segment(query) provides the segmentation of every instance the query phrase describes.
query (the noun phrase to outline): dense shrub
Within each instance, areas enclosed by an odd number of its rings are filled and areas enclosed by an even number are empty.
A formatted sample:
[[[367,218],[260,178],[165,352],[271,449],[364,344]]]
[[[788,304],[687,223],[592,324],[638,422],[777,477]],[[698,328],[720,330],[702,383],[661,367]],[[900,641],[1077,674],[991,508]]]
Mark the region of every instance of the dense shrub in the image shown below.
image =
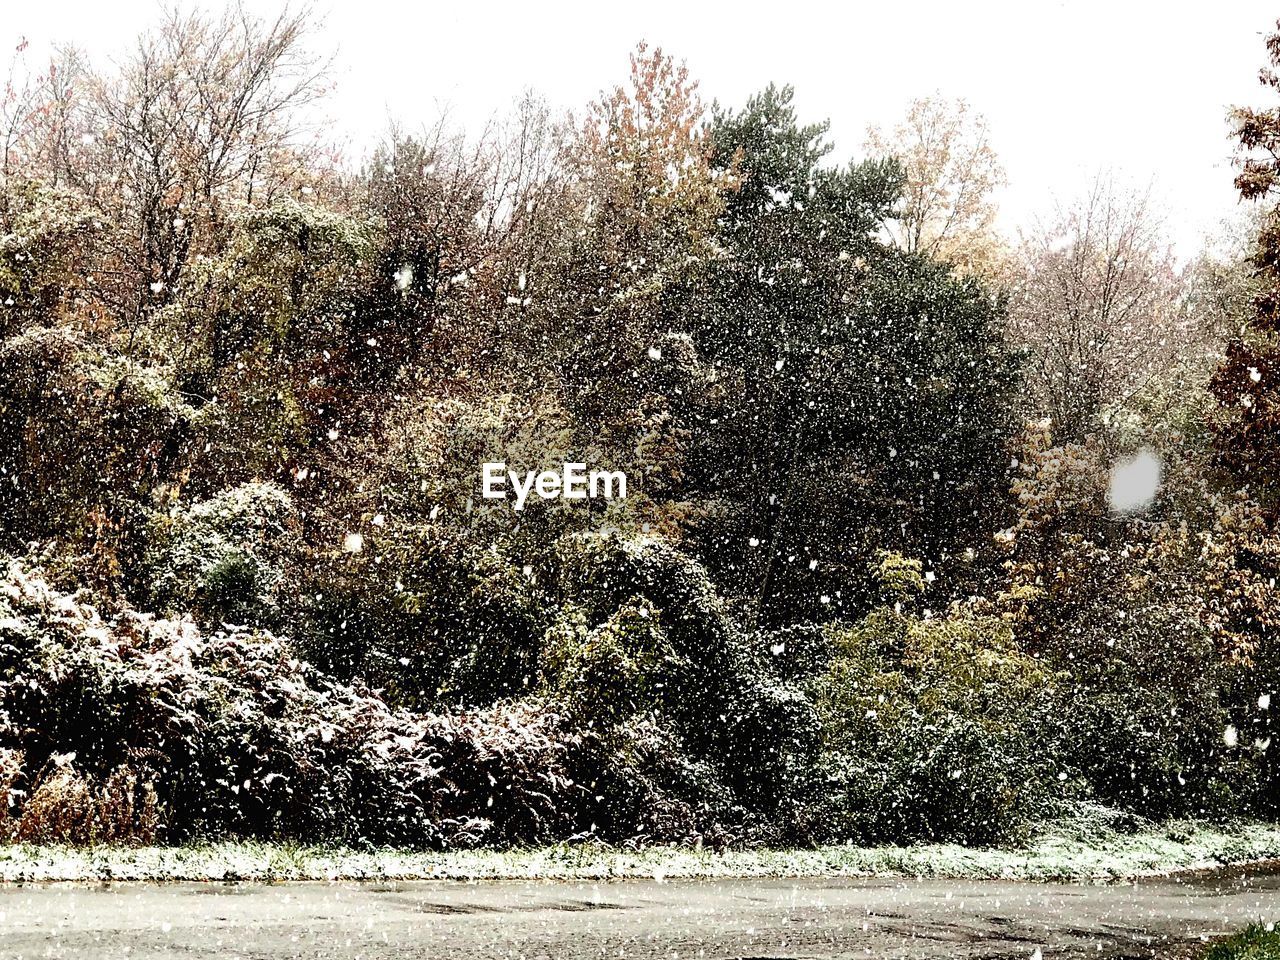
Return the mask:
[[[593,801],[570,773],[585,740],[564,729],[557,715],[529,702],[476,713],[418,715],[392,709],[368,690],[329,682],[291,654],[287,645],[269,634],[241,629],[204,634],[191,622],[156,620],[124,609],[108,621],[76,598],[58,592],[11,563],[0,584],[0,746],[22,750],[18,780],[38,783],[17,816],[28,817],[33,835],[114,838],[117,833],[89,825],[102,817],[98,789],[119,792],[122,763],[154,787],[166,839],[224,835],[428,844],[546,839],[573,833],[579,812]],[[75,765],[41,778],[47,764],[74,753]]]
[[[1071,685],[1062,692],[1055,733],[1064,769],[1080,779],[1098,801],[1153,817],[1199,815],[1236,808],[1249,797],[1255,773],[1247,744],[1228,744],[1231,713],[1220,692],[1232,687],[1230,670],[1217,658],[1207,629],[1187,612],[1169,604],[1140,599],[1128,609],[1094,610],[1088,622],[1076,629],[1070,656],[1062,665],[1070,669]]]
[[[563,540],[557,561],[562,599],[579,607],[589,629],[610,620],[622,607],[637,603],[651,611],[660,611],[662,628],[674,662],[688,664],[664,679],[662,699],[674,720],[687,724],[689,733],[705,739],[725,736],[703,721],[708,714],[734,718],[742,716],[741,699],[760,693],[769,677],[762,652],[751,645],[716,592],[705,570],[667,541],[654,537],[629,537],[610,533],[576,535]]]
[[[279,617],[278,601],[285,559],[295,550],[297,520],[290,495],[274,484],[246,483],[184,508],[176,508],[153,521],[147,568],[151,601],[157,611],[194,616],[200,624],[272,625]]]
[[[359,554],[323,558],[299,575],[301,601],[294,629],[300,651],[316,666],[344,681],[359,678],[385,690],[390,701],[419,709],[490,706],[499,700],[527,693],[536,677],[538,649],[549,618],[546,599],[520,568],[498,554],[429,531],[382,533],[371,533]]]
[[[735,803],[752,812],[760,830],[789,832],[794,823],[789,816],[808,780],[816,738],[816,719],[807,697],[779,679],[761,642],[744,631],[717,594],[704,569],[665,540],[652,537],[583,534],[570,537],[560,544],[561,597],[570,607],[558,628],[550,633],[544,661],[556,687],[595,709],[655,718],[681,746],[694,764],[715,771]]]
[[[150,778],[143,780],[135,769],[123,764],[101,779],[87,777],[74,769],[74,755],[53,756],[44,773],[34,778],[34,785],[21,805],[21,815],[15,817],[7,811],[0,819],[0,827],[8,839],[25,842],[76,844],[109,843],[149,844],[154,842],[161,826],[155,784]],[[18,753],[14,767],[14,779],[20,774],[21,757]],[[16,799],[10,789],[10,802]]]
[[[634,842],[691,841],[716,845],[759,839],[766,835],[759,820],[737,799],[716,763],[696,757],[669,726],[650,716],[636,715],[623,725],[601,732],[601,752],[590,787],[599,799],[593,822],[598,835]]]
[[[1168,605],[1139,603],[1098,632],[1080,632],[1071,651],[1036,658],[1019,649],[1012,620],[958,606],[940,617],[915,609],[923,581],[917,566],[888,557],[879,568],[887,605],[854,624],[753,635],[742,630],[695,563],[660,539],[576,535],[561,548],[580,555],[557,586],[560,613],[535,646],[524,697],[464,711],[413,712],[356,683],[339,683],[300,659],[289,642],[259,628],[202,629],[190,621],[156,619],[120,605],[108,616],[10,562],[0,584],[0,782],[10,801],[3,833],[14,838],[84,842],[236,836],[437,845],[537,841],[592,835],[608,839],[784,842],[944,840],[986,844],[1016,836],[1068,798],[1100,802],[1152,817],[1237,810],[1264,781],[1265,745],[1218,693],[1225,683],[1204,627]]]
[[[582,609],[567,605],[557,623],[548,631],[541,661],[547,687],[590,725],[610,726],[625,721],[638,714],[654,714],[662,709],[664,687],[677,673],[690,670],[692,665],[675,654],[662,623],[662,613],[639,599],[620,607],[607,620],[589,629]]]
[[[833,660],[827,673],[812,683],[822,723],[821,783],[815,793],[822,818],[817,830],[827,840],[886,841],[930,840],[987,843],[1012,837],[1042,813],[1053,790],[1052,764],[1042,740],[1054,679],[1033,659],[1019,653],[1007,624],[995,618],[958,614],[930,620],[883,607],[855,626],[832,629]]]

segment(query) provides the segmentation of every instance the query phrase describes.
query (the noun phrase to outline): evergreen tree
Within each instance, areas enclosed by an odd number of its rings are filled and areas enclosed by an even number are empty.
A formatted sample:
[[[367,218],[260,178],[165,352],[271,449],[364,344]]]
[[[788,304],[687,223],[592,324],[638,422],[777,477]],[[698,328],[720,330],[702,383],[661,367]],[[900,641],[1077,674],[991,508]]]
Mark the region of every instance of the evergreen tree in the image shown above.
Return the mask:
[[[892,159],[828,166],[825,124],[799,125],[788,88],[769,87],[739,112],[716,110],[712,126],[715,165],[735,170],[739,186],[728,198],[717,239],[725,254],[710,265],[702,287],[690,294],[694,340],[717,372],[720,402],[705,414],[696,482],[720,505],[704,528],[703,553],[763,621],[824,618],[868,600],[868,564],[886,544],[940,562],[954,550],[961,534],[981,527],[1003,486],[1016,364],[1002,338],[1003,304],[977,281],[953,276],[948,268],[883,244],[880,233],[901,188],[900,170]]]

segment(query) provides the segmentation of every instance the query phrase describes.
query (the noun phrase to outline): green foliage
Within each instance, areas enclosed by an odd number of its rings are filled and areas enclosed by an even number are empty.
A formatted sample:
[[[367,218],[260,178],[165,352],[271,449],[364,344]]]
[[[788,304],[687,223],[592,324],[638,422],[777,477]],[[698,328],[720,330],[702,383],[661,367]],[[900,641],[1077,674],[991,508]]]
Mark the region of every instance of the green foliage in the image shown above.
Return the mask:
[[[7,480],[0,488],[0,531],[28,542],[45,538],[61,543],[64,556],[79,582],[113,593],[136,577],[144,543],[147,507],[172,449],[196,419],[196,413],[174,388],[169,369],[101,347],[89,337],[66,327],[32,327],[0,343],[0,470]]]
[[[365,389],[358,379],[379,369],[375,332],[365,326],[360,308],[372,251],[366,222],[310,204],[282,200],[267,208],[246,210],[231,221],[226,241],[216,256],[198,259],[189,269],[172,302],[155,314],[152,327],[157,346],[174,358],[175,379],[182,394],[203,411],[203,430],[189,442],[184,459],[207,484],[229,478],[275,477],[326,431],[335,418],[334,403],[354,389]]]
[[[1234,677],[1217,660],[1205,628],[1182,609],[1146,600],[1122,611],[1093,611],[1088,623],[1078,626],[1064,667],[1070,668],[1073,684],[1061,701],[1057,751],[1067,772],[1082,778],[1098,801],[1151,816],[1203,816],[1215,810],[1233,809],[1250,794],[1256,774],[1247,744],[1229,747],[1225,742],[1232,718],[1224,693],[1232,688]]]
[[[924,619],[881,608],[853,627],[832,628],[833,657],[828,673],[812,685],[821,724],[821,834],[825,839],[870,842],[922,840],[985,844],[1015,836],[1043,813],[1052,791],[1052,769],[1041,738],[1044,716],[1051,706],[1056,680],[1039,663],[1019,652],[1007,625],[998,619],[956,613],[944,619]]]
[[[299,645],[310,661],[342,678],[363,678],[387,690],[397,701],[425,709],[438,705],[477,706],[529,692],[536,677],[536,652],[548,622],[541,594],[525,574],[502,556],[463,544],[437,540],[429,532],[395,541],[391,536],[370,541],[360,554],[326,556],[320,566],[301,577],[303,627]]]
[[[677,660],[661,625],[661,612],[650,608],[643,599],[621,606],[604,622],[588,631],[582,611],[570,605],[548,632],[540,661],[549,691],[570,704],[590,725],[611,726],[641,715],[654,713],[661,707],[661,692],[667,680],[690,665]]]
[[[625,686],[604,695],[615,699],[622,692],[634,702],[656,701],[649,711],[680,741],[693,758],[715,770],[738,801],[765,818],[766,826],[801,798],[813,755],[815,720],[808,698],[778,680],[760,648],[738,627],[701,566],[658,538],[578,535],[562,543],[560,589],[580,630],[609,643],[634,644],[641,637],[653,672],[643,687]],[[607,662],[617,662],[616,647],[605,646],[594,651]],[[549,664],[555,665],[559,656],[555,637]],[[773,821],[773,830],[787,829]]]
[[[92,210],[84,197],[75,192],[33,180],[7,178],[0,192],[0,315],[0,335],[10,335],[26,326],[48,323],[50,318],[74,312],[88,296],[94,279],[84,274],[84,259],[91,244],[101,239],[102,223],[95,223]]]
[[[881,585],[883,592],[899,606],[913,601],[924,590],[925,582],[922,573],[922,563],[918,559],[905,557],[898,553],[882,551],[873,568],[873,573]]]
[[[1265,926],[1255,924],[1238,934],[1212,945],[1203,955],[1203,960],[1277,960],[1280,956],[1280,934],[1271,923]]]
[[[582,534],[562,542],[559,562],[561,595],[580,609],[589,629],[609,621],[622,608],[639,600],[653,610],[661,611],[661,625],[671,652],[662,662],[679,667],[664,678],[663,699],[683,734],[693,737],[698,748],[707,750],[715,743],[722,759],[741,754],[748,746],[718,725],[708,726],[704,721],[705,715],[740,716],[742,699],[753,694],[765,678],[762,660],[733,621],[703,569],[665,541],[655,538],[626,538],[614,535]]]
[[[717,371],[720,391],[708,397],[703,429],[687,470],[690,484],[719,508],[699,525],[698,547],[716,579],[770,625],[861,613],[870,599],[865,572],[880,549],[898,549],[941,559],[988,521],[990,502],[1003,484],[1016,374],[1013,355],[1002,339],[1003,303],[976,281],[956,279],[947,267],[889,249],[874,239],[896,200],[901,174],[892,161],[825,167],[824,126],[798,126],[789,89],[769,88],[739,112],[717,111],[711,127],[716,162],[736,170],[739,187],[730,195],[717,239],[725,253],[709,264],[688,296],[692,340]]]
[[[232,624],[269,627],[278,620],[283,567],[296,547],[297,519],[291,496],[273,484],[249,483],[224,491],[206,500],[155,518],[147,560],[152,608],[173,615],[189,613],[202,625]]]

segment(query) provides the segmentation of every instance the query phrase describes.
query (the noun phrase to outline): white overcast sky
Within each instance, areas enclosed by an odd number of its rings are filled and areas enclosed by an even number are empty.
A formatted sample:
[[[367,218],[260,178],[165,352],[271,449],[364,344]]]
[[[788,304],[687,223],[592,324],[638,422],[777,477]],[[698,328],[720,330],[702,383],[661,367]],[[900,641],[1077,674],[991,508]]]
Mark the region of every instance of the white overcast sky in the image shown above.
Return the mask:
[[[803,120],[830,118],[838,156],[858,156],[868,123],[893,124],[911,98],[935,92],[964,97],[988,117],[1010,181],[1001,198],[1003,222],[1010,231],[1082,191],[1098,169],[1139,188],[1150,184],[1184,253],[1236,211],[1225,112],[1229,104],[1269,102],[1256,77],[1264,56],[1263,35],[1275,23],[1280,7],[1260,0],[1142,0],[1011,0],[900,0],[835,3],[784,0],[766,5],[658,0],[643,2],[413,2],[409,0],[322,0],[314,6],[323,20],[316,47],[336,50],[333,126],[358,155],[393,115],[409,128],[433,118],[446,105],[455,120],[473,128],[507,107],[527,87],[570,109],[626,77],[628,51],[642,38],[687,61],[706,98],[736,105],[769,81],[794,84]],[[115,54],[160,12],[157,0],[50,1],[7,5],[0,34],[12,47],[25,36],[35,60],[55,41],[75,43],[100,62]],[[279,9],[278,0],[246,0],[246,7],[267,14]]]

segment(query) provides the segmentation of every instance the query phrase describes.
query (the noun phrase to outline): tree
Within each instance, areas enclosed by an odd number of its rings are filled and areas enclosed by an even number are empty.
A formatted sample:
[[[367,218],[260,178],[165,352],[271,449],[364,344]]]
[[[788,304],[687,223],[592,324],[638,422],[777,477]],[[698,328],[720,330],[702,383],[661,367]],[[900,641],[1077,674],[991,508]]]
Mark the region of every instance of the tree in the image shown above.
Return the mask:
[[[84,56],[74,48],[58,48],[45,70],[33,74],[24,61],[29,46],[25,40],[18,47],[11,64],[4,95],[0,97],[0,147],[3,151],[2,171],[4,178],[39,176],[54,186],[66,186],[84,153],[82,146],[93,137],[86,107],[92,84],[91,70]]]
[[[287,281],[305,286],[307,227],[296,237],[299,249],[276,248],[270,291],[253,267],[270,259],[243,225],[279,226],[269,215],[254,217],[253,205],[278,198],[317,168],[300,140],[301,108],[321,93],[320,66],[303,48],[308,16],[288,11],[266,23],[233,6],[220,16],[169,14],[156,31],[146,33],[115,75],[94,74],[77,54],[66,51],[4,103],[5,165],[1,196],[0,301],[0,433],[7,437],[5,511],[30,537],[59,537],[94,560],[95,571],[113,588],[138,558],[147,509],[172,482],[186,479],[196,404],[210,426],[214,384],[251,344],[273,351],[273,364],[296,359],[297,348],[275,350],[300,308]],[[289,398],[278,382],[253,385],[251,373],[222,396],[233,400],[260,399],[273,413]],[[259,421],[258,463],[276,464],[282,459],[273,427],[291,415]],[[182,309],[198,302],[207,309],[178,334]],[[184,289],[191,264],[200,263],[201,289]]]
[[[421,135],[412,137],[394,128],[376,150],[364,174],[357,203],[382,225],[373,289],[364,307],[385,358],[443,368],[485,369],[500,376],[519,360],[511,341],[520,339],[533,307],[530,284],[535,282],[558,232],[551,221],[562,212],[555,203],[562,191],[562,125],[553,121],[545,104],[525,97],[507,122],[491,124],[474,140],[447,128],[443,119]]]
[[[562,302],[561,309],[578,314],[570,324],[574,339],[560,342],[574,354],[567,375],[573,403],[592,416],[610,416],[609,411],[634,410],[652,367],[649,351],[673,328],[672,311],[666,298],[688,276],[717,255],[712,239],[731,175],[727,165],[713,166],[702,101],[685,65],[641,43],[632,55],[630,83],[603,94],[591,106],[571,150],[570,174],[577,183],[572,195],[584,224],[566,251],[560,282],[574,299]]]
[[[697,450],[695,485],[713,506],[698,532],[701,549],[725,584],[764,623],[829,618],[868,599],[867,564],[880,548],[893,547],[940,563],[1003,487],[1004,443],[1010,429],[1009,402],[1016,376],[1013,360],[1002,339],[1002,304],[977,281],[958,278],[920,254],[885,247],[876,239],[898,196],[900,171],[893,160],[828,166],[824,125],[801,126],[796,121],[790,88],[769,87],[739,111],[717,110],[711,128],[717,166],[735,165],[739,187],[728,196],[716,241],[723,251],[687,299],[694,343],[716,373],[718,401],[703,412],[692,449]]]
[[[1037,413],[1050,416],[1058,442],[1074,442],[1102,429],[1101,416],[1125,405],[1156,378],[1166,373],[1190,350],[1202,347],[1200,325],[1184,309],[1182,279],[1161,222],[1152,210],[1149,195],[1121,193],[1110,181],[1098,176],[1089,192],[1074,205],[1059,209],[1047,224],[1042,223],[1024,240],[1018,277],[1011,301],[1011,331],[1028,350],[1027,389]]]
[[[1280,533],[1276,526],[1280,513],[1280,107],[1256,109],[1244,107],[1234,110],[1235,135],[1242,154],[1235,183],[1242,199],[1255,202],[1260,209],[1260,223],[1252,256],[1254,296],[1245,324],[1227,346],[1226,356],[1209,383],[1219,406],[1213,424],[1220,462],[1238,485],[1205,541],[1213,624],[1233,654],[1252,666],[1245,686],[1269,694],[1276,684],[1277,644],[1280,639]],[[1280,22],[1266,39],[1268,65],[1259,73],[1262,84],[1275,94],[1280,91]],[[1271,802],[1280,802],[1272,790]]]
[[[629,82],[600,94],[568,142],[560,190],[549,190],[556,226],[526,273],[527,284],[509,291],[520,304],[521,340],[517,370],[526,375],[525,390],[540,378],[552,378],[583,432],[583,441],[598,440],[612,463],[635,473],[637,493],[673,500],[680,480],[690,406],[705,371],[688,342],[682,315],[690,282],[721,254],[714,241],[716,225],[734,177],[729,166],[714,166],[702,102],[686,67],[659,50],[640,45],[632,55]]]
[[[986,117],[973,111],[965,100],[944,98],[940,94],[912,101],[902,122],[889,134],[874,125],[868,129],[865,148],[871,156],[896,157],[904,173],[902,195],[893,218],[885,225],[896,243],[905,251],[939,257],[953,262],[968,271],[990,276],[1000,271],[1002,251],[993,229],[997,209],[992,194],[1005,183],[1005,173],[993,148]]]
[[[114,76],[96,76],[87,106],[91,125],[80,148],[88,155],[73,170],[73,185],[91,197],[103,216],[121,228],[106,272],[120,277],[108,296],[118,317],[130,325],[170,301],[192,254],[215,248],[234,204],[268,203],[300,185],[306,168],[301,109],[324,93],[323,64],[304,48],[310,22],[308,13],[285,9],[273,20],[259,20],[235,5],[219,16],[171,11],[158,29],[141,36],[133,53]]]
[[[1235,133],[1242,155],[1235,183],[1242,199],[1263,205],[1262,223],[1252,258],[1259,289],[1245,330],[1228,344],[1226,358],[1210,383],[1221,409],[1216,425],[1219,449],[1225,462],[1248,487],[1253,495],[1275,510],[1280,489],[1280,246],[1280,106],[1256,109],[1244,107],[1234,110]],[[1268,64],[1260,73],[1260,80],[1271,92],[1280,94],[1280,22],[1277,31],[1266,38]]]

